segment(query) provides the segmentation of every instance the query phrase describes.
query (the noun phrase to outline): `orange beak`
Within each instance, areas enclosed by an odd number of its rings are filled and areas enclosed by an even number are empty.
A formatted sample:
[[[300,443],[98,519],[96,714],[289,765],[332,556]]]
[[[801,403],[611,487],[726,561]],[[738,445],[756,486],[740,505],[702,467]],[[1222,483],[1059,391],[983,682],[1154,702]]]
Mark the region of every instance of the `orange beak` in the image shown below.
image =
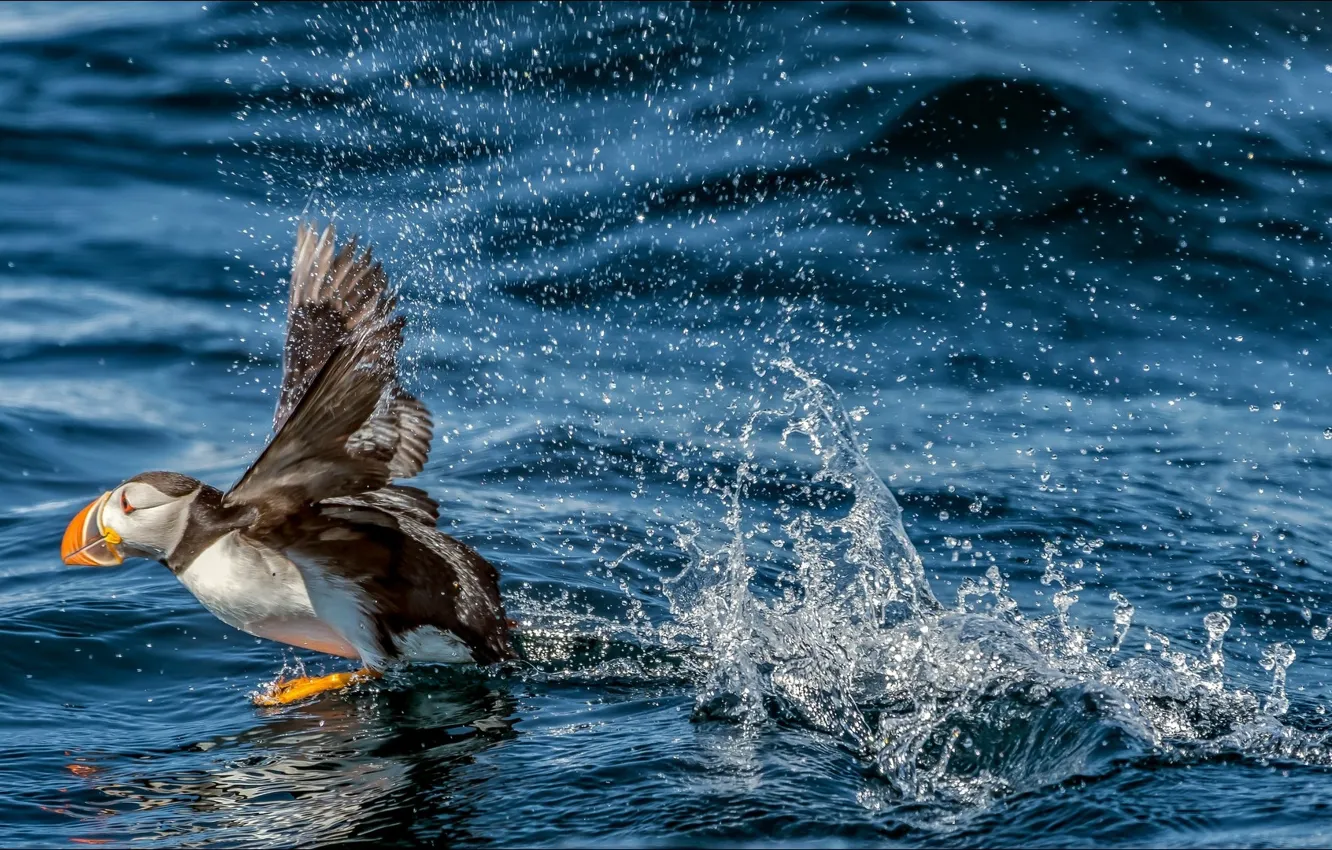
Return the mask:
[[[101,566],[112,566],[122,564],[124,559],[115,547],[121,540],[114,530],[103,528],[100,518],[103,509],[112,494],[108,491],[81,510],[70,522],[63,537],[61,551],[63,562],[68,565]]]

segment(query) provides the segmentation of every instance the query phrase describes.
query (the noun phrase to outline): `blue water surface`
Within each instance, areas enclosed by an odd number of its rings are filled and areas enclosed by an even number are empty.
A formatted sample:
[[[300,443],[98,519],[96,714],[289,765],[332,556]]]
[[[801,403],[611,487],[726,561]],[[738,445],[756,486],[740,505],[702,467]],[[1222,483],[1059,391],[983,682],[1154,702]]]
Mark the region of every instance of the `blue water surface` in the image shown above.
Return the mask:
[[[986,846],[1324,846],[1332,842],[1329,662],[1332,446],[1329,243],[1332,238],[1332,22],[1316,4],[267,5],[196,3],[10,4],[0,7],[0,691],[0,835],[11,845],[305,846],[319,844]],[[218,622],[160,565],[67,569],[57,553],[64,525],[87,500],[143,469],[175,469],[227,487],[268,439],[279,373],[288,257],[302,215],[366,235],[400,289],[409,319],[407,381],[436,415],[434,452],[419,481],[442,503],[443,527],[499,565],[523,661],[500,669],[414,669],[278,711],[249,702],[281,672],[344,670],[343,662],[253,639]]]

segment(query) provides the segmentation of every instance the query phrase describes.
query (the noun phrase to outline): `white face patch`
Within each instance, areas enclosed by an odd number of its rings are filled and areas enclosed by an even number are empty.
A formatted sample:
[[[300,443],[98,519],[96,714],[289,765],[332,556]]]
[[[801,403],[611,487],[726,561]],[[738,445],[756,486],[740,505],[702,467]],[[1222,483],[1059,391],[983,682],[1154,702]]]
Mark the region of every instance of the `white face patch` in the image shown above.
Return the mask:
[[[168,496],[150,485],[140,482],[130,482],[114,489],[103,507],[100,519],[103,527],[114,530],[122,539],[122,546],[129,554],[163,560],[173,551],[184,535],[191,505],[198,494],[198,490],[183,497]]]

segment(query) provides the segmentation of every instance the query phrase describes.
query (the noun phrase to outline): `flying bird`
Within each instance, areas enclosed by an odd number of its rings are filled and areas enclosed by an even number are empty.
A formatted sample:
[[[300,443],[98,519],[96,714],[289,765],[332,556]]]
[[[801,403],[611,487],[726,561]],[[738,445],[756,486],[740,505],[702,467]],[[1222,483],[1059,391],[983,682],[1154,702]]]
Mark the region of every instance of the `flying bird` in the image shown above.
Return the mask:
[[[72,518],[62,541],[62,559],[69,565],[114,566],[131,557],[154,559],[167,566],[207,609],[225,623],[261,638],[360,661],[362,670],[280,681],[254,701],[266,705],[284,705],[376,675],[395,664],[411,661],[490,664],[513,657],[496,568],[467,545],[437,530],[439,506],[424,490],[393,482],[419,474],[431,449],[432,419],[424,405],[400,386],[398,360],[406,318],[395,314],[396,299],[381,264],[353,237],[338,247],[334,228],[300,224],[292,266],[282,380],[271,441],[227,492],[175,472],[145,472],[101,495]]]

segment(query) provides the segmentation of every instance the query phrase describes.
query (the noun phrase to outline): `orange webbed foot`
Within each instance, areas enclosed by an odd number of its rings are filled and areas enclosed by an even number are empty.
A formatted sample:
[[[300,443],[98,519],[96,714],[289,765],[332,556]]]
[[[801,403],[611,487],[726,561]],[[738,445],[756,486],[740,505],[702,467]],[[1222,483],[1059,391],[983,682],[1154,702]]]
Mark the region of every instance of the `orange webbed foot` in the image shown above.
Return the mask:
[[[367,668],[354,672],[341,672],[318,677],[303,676],[287,680],[280,680],[271,685],[267,693],[257,695],[252,699],[256,705],[269,707],[287,705],[330,691],[343,689],[353,684],[379,677],[378,673]]]

